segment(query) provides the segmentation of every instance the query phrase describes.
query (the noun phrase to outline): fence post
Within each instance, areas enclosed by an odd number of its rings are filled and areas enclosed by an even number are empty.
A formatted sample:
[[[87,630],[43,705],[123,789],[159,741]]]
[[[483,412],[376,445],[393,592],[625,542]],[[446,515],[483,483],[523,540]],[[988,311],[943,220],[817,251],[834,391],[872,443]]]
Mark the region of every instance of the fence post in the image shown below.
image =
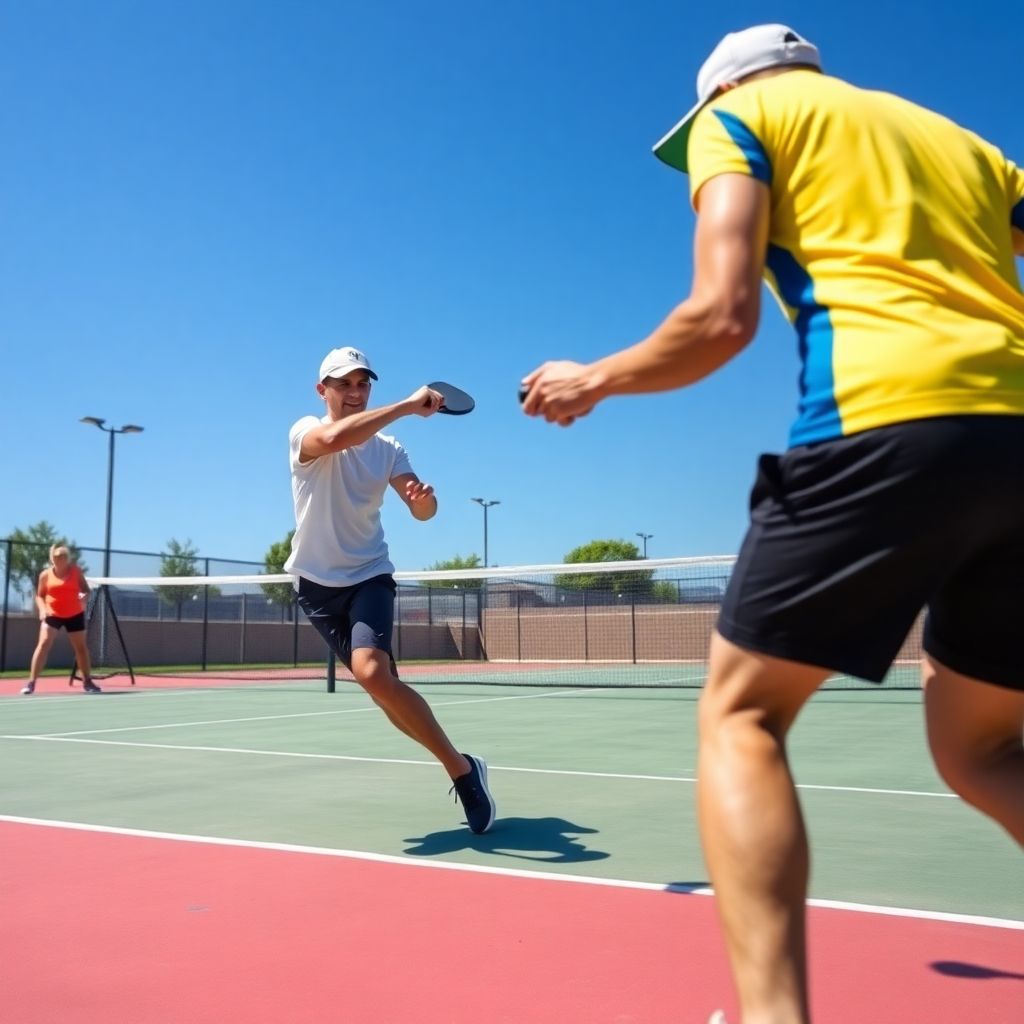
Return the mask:
[[[522,662],[522,646],[521,623],[521,590],[515,589],[516,599],[516,630],[517,652],[517,661]]]
[[[588,614],[587,590],[585,589],[581,590],[582,595],[583,615],[584,653],[583,662],[589,661],[589,645]]]
[[[293,667],[298,667],[299,661],[299,607],[297,599],[297,591],[293,600],[292,616],[293,628]]]
[[[241,596],[241,617],[240,648],[239,661],[241,665],[245,665],[246,655],[246,639],[247,617],[247,593],[243,592]]]
[[[13,541],[8,538],[5,542],[6,546],[3,596],[3,617],[0,626],[0,672],[6,668],[6,653],[9,606],[9,589],[11,574],[11,561],[13,553]]]
[[[636,601],[635,596],[631,598],[631,634],[632,662],[635,666],[637,662],[636,620]]]

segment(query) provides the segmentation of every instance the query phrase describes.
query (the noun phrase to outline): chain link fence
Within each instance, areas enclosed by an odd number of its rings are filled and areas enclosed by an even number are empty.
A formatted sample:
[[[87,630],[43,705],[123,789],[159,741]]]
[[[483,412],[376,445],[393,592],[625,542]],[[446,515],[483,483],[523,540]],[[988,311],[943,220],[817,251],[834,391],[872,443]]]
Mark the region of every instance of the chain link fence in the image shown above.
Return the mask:
[[[38,637],[38,616],[34,596],[40,572],[49,565],[49,544],[18,541],[7,538],[0,542],[0,671],[27,669]],[[181,575],[210,576],[252,575],[268,571],[263,562],[216,558],[190,554],[147,552],[110,549],[110,575],[119,577],[156,576],[166,575],[169,582]],[[75,560],[86,576],[95,576],[101,573],[106,551],[101,548],[68,545]],[[281,599],[272,606],[248,611],[249,616],[279,622],[294,622],[298,616],[294,601]],[[70,652],[58,644],[49,660],[53,668],[70,664]],[[208,609],[189,608],[185,613],[189,617],[206,613]],[[170,614],[166,609],[158,608],[156,615]]]

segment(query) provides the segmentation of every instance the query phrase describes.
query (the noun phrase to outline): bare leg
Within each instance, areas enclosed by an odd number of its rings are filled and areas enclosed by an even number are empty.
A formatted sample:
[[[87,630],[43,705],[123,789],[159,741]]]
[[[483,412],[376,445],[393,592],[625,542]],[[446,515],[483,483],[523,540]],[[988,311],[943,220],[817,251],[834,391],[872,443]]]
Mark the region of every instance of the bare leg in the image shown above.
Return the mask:
[[[741,1005],[743,1024],[805,1024],[810,1020],[807,998],[805,908],[809,871],[809,849],[798,799],[787,761],[785,739],[800,709],[828,674],[825,670],[745,651],[715,633],[712,640],[710,674],[699,704],[698,802],[701,837]]]
[[[38,641],[32,656],[30,667],[30,682],[35,682],[42,671],[45,667],[49,652],[59,631],[41,621]]]
[[[1024,847],[1024,691],[995,686],[955,672],[925,655],[923,666],[923,680],[928,737],[935,763],[945,781],[965,800],[996,821]]]
[[[352,652],[352,672],[357,681],[398,729],[430,751],[441,763],[450,777],[454,779],[470,771],[469,762],[450,742],[427,703],[420,694],[399,679],[392,670],[390,657],[387,652],[371,648],[358,648]]]
[[[77,660],[78,666],[84,680],[91,680],[92,676],[91,669],[91,662],[87,644],[86,643],[86,635],[84,631],[80,631],[73,633],[69,633],[69,638]]]

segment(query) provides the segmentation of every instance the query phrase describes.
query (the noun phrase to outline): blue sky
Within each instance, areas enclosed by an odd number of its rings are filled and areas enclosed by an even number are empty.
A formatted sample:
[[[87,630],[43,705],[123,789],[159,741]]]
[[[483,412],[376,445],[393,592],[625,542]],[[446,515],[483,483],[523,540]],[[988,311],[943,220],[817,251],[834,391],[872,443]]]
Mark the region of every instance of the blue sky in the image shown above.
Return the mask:
[[[741,539],[756,455],[783,446],[796,400],[794,341],[773,303],[752,346],[716,377],[674,395],[614,399],[567,431],[521,416],[515,397],[519,377],[548,357],[588,360],[643,337],[688,290],[693,222],[684,177],[657,163],[649,147],[692,103],[696,69],[723,33],[766,20],[786,21],[819,45],[829,71],[863,85],[902,93],[985,135],[1018,161],[1024,159],[1017,72],[1024,13],[1022,5],[890,2],[697,5],[655,0],[546,3],[290,2],[38,0],[0,4],[0,421],[1,534],[46,518],[83,546],[103,546],[107,438],[78,420],[86,414],[146,428],[117,442],[112,546],[161,551],[170,539],[190,540],[205,556],[256,560],[293,525],[285,439],[292,421],[321,407],[313,390],[319,359],[336,344],[364,347],[380,376],[373,401],[394,402],[430,379],[445,378],[476,394],[478,409],[468,418],[403,419],[393,426],[421,477],[436,486],[441,511],[428,525],[414,522],[394,494],[383,511],[393,559],[400,569],[419,569],[457,554],[483,553],[483,513],[470,497],[501,500],[489,513],[490,564],[551,563],[590,539],[651,534],[650,556],[732,553]]]

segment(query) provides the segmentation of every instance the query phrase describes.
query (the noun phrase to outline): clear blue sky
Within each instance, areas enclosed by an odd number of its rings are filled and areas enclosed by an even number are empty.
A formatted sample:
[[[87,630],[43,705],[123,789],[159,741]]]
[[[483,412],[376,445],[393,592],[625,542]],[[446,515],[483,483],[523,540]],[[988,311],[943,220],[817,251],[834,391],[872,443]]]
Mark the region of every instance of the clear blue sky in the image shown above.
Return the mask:
[[[684,177],[657,163],[649,147],[692,104],[696,68],[724,32],[772,19],[788,22],[819,45],[829,71],[863,85],[900,92],[985,135],[1018,161],[1024,159],[1019,77],[1024,5],[918,2],[688,4],[675,0],[482,3],[174,0],[0,3],[0,421],[2,425],[0,535],[46,518],[81,545],[103,546],[107,437],[77,421],[86,415],[145,425],[145,434],[117,439],[113,547],[161,551],[170,539],[189,540],[206,556],[257,560],[293,526],[285,436],[295,418],[321,408],[313,389],[320,358],[335,344],[363,346],[380,375],[374,401],[396,401],[429,379],[446,378],[476,394],[479,409],[469,418],[402,419],[392,428],[441,502],[435,521],[416,524],[393,494],[383,512],[394,562],[402,570],[482,551],[483,513],[471,496],[501,500],[489,513],[491,564],[552,562],[587,540],[650,533],[651,557],[734,552],[742,535],[755,457],[784,443],[796,396],[794,341],[771,302],[754,345],[715,378],[671,396],[614,399],[567,431],[519,415],[515,394],[519,377],[546,358],[591,359],[644,336],[689,289],[692,224]]]

